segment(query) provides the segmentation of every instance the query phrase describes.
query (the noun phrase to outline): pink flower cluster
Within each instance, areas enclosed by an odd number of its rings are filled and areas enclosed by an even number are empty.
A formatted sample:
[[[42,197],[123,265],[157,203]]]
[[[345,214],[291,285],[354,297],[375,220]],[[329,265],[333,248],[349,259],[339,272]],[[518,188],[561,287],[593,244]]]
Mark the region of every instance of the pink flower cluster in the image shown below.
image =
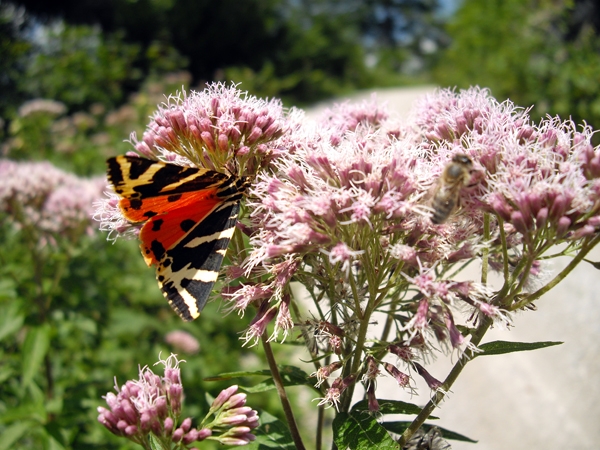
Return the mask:
[[[507,323],[512,311],[523,306],[520,299],[539,276],[541,255],[556,244],[567,241],[573,251],[591,243],[600,229],[600,148],[591,145],[592,129],[551,117],[534,124],[527,111],[508,102],[498,103],[486,90],[475,88],[464,91],[439,90],[420,101],[408,119],[401,122],[373,99],[356,105],[339,104],[314,121],[305,120],[300,111],[283,112],[280,102],[259,100],[217,83],[204,91],[171,99],[157,111],[141,141],[131,136],[137,152],[146,157],[226,171],[251,178],[252,184],[238,228],[249,237],[249,248],[235,247],[244,241],[233,239],[227,278],[236,281],[222,291],[230,310],[243,314],[250,307],[256,314],[242,339],[253,344],[271,327],[270,339],[288,336],[295,323],[317,323],[320,331],[309,350],[337,355],[345,376],[337,378],[323,402],[335,406],[346,389],[361,378],[373,399],[375,380],[363,378],[365,373],[380,374],[379,364],[404,387],[411,388],[406,374],[381,358],[393,348],[411,349],[402,363],[426,379],[432,390],[442,386],[416,361],[435,346],[453,350],[469,344],[460,331],[458,319],[463,315],[474,322],[484,317]],[[484,281],[457,281],[453,275],[465,264],[476,259],[505,276],[504,289],[495,291]],[[366,328],[374,312],[388,314],[396,328],[395,342],[367,342]],[[98,211],[104,228],[123,234],[132,230],[120,215],[113,197]],[[316,304],[315,321],[296,316],[293,282],[300,282]],[[346,351],[357,342],[366,342],[363,352],[350,374]],[[447,169],[457,158],[469,161],[466,175],[457,182]],[[432,213],[442,205],[448,208],[441,224],[433,224]],[[452,198],[439,201],[440,192]],[[325,384],[325,371],[317,382]]]
[[[268,101],[251,96],[233,86],[228,87],[220,83],[210,84],[204,91],[181,92],[178,96],[169,97],[168,101],[160,106],[147,126],[140,141],[133,132],[130,140],[135,150],[132,154],[155,160],[160,160],[179,165],[203,168],[251,178],[260,170],[293,149],[296,143],[290,140],[289,132],[299,126],[302,112],[297,110],[284,111],[281,102],[275,99]],[[140,226],[125,221],[118,206],[119,198],[116,194],[108,192],[106,198],[96,204],[95,219],[100,222],[100,230],[108,231],[111,239],[121,236],[129,237],[137,236]]]
[[[91,216],[94,202],[102,197],[102,193],[105,187],[105,181],[102,177],[90,178],[81,178],[58,169],[49,162],[19,162],[8,160],[0,160],[0,212],[4,212],[17,227],[33,227],[40,233],[42,242],[52,242],[56,237],[61,236],[74,240],[84,234],[93,232]]]
[[[148,448],[150,434],[162,443],[171,443],[186,446],[196,441],[208,439],[216,440],[225,445],[245,445],[256,438],[250,431],[258,426],[258,415],[252,408],[245,406],[246,394],[237,394],[237,385],[222,391],[212,404],[207,418],[214,415],[214,419],[201,428],[192,428],[192,418],[186,418],[177,426],[181,413],[183,398],[183,388],[180,375],[179,360],[173,354],[165,360],[158,361],[165,366],[163,378],[157,375],[148,367],[140,369],[138,380],[129,380],[120,389],[116,386],[117,394],[109,393],[105,396],[109,409],[98,406],[98,421],[114,434],[125,437]]]
[[[235,88],[216,82],[203,91],[182,92],[179,96],[169,98],[167,103],[159,107],[143,135],[142,140],[138,140],[135,134],[130,137],[137,153],[151,159],[160,159],[182,165],[191,164],[223,172],[226,166],[233,173],[252,174],[287,151],[277,140],[286,133],[290,125],[279,100],[266,101],[249,95]],[[228,165],[234,156],[237,162]]]
[[[453,269],[486,253],[492,268],[506,265],[514,274],[515,286],[505,293],[515,297],[539,272],[538,258],[553,245],[565,241],[584,243],[600,230],[600,149],[591,145],[592,130],[585,126],[578,130],[572,122],[549,118],[536,125],[525,111],[509,102],[499,103],[485,90],[475,88],[457,93],[444,89],[422,99],[406,122],[400,122],[372,101],[356,106],[344,104],[326,112],[319,120],[289,132],[297,144],[293,151],[270,163],[271,170],[259,172],[246,204],[250,214],[250,225],[242,227],[250,236],[250,254],[228,271],[231,278],[239,278],[242,283],[226,291],[231,310],[242,312],[251,304],[259,310],[244,339],[254,343],[272,322],[274,327],[271,339],[282,333],[285,338],[296,320],[290,318],[290,281],[300,281],[319,304],[319,311],[334,311],[345,320],[333,323],[343,327],[352,316],[361,318],[375,310],[385,311],[393,303],[402,307],[398,327],[404,343],[420,352],[436,342],[453,350],[467,343],[456,324],[455,316],[460,309],[507,323],[511,305],[503,303],[489,286],[475,281],[456,281],[446,275]],[[456,188],[456,207],[442,226],[431,223],[432,200],[440,187],[442,173],[455,155],[466,155],[473,163],[466,186]],[[387,371],[407,385],[403,377],[388,366]],[[406,294],[412,289],[419,294],[412,299]],[[416,372],[426,377],[426,371],[420,365]]]
[[[583,125],[579,131],[572,121],[562,121],[557,117],[545,119],[535,125],[525,111],[508,102],[499,105],[486,90],[472,89],[457,95],[450,91],[441,91],[422,102],[414,114],[415,128],[421,135],[422,142],[436,152],[458,149],[471,157],[482,171],[478,186],[466,195],[464,212],[471,222],[481,222],[481,212],[492,212],[508,226],[506,230],[516,241],[531,244],[535,241],[539,247],[546,247],[561,239],[575,240],[593,234],[600,224],[599,188],[600,184],[600,151],[591,144],[592,128]]]

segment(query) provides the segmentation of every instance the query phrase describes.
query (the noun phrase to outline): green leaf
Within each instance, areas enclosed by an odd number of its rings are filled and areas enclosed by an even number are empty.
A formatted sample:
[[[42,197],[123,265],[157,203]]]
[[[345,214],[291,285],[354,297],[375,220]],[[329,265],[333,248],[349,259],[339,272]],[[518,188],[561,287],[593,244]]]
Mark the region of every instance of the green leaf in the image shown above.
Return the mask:
[[[12,335],[22,327],[24,320],[24,315],[19,313],[19,306],[16,302],[12,302],[5,307],[0,310],[0,342],[6,337]]]
[[[0,440],[0,450],[7,450],[11,448],[13,444],[17,441],[27,432],[30,434],[32,423],[28,422],[17,422],[4,429],[2,436]]]
[[[14,301],[17,297],[16,287],[14,281],[6,278],[2,278],[4,279],[0,279],[0,299],[6,299]],[[4,268],[6,269],[6,265]]]
[[[163,442],[150,432],[149,437],[150,445],[152,450],[167,450],[170,448],[170,444],[169,446],[165,446]]]
[[[22,379],[21,383],[23,387],[28,386],[32,381],[35,375],[39,372],[46,354],[48,350],[50,342],[50,326],[46,324],[41,326],[29,329],[23,346],[22,363]]]
[[[397,434],[401,434],[409,427],[412,422],[408,421],[396,421],[392,422],[386,422],[380,423],[384,428],[389,431]],[[467,442],[472,443],[476,443],[477,441],[465,436],[455,432],[436,426],[442,433],[444,439],[450,439],[454,440]],[[423,424],[421,428],[426,432],[434,426],[434,425]]]
[[[594,262],[587,259],[583,259],[591,265],[596,269],[600,270],[600,262]]]
[[[357,411],[350,414],[346,413],[339,413],[333,422],[333,430],[335,443],[339,449],[364,450],[376,449],[391,450],[396,450],[400,448],[398,443],[393,440],[385,428],[378,423],[376,418],[365,412]]]
[[[254,393],[263,392],[275,389],[274,383],[271,377],[271,372],[268,370],[261,370],[259,371],[254,371],[234,372],[224,373],[214,377],[205,378],[206,381],[216,381],[251,376],[265,376],[270,377],[259,384],[249,387],[239,387],[249,393]],[[306,385],[314,388],[314,384],[307,373],[300,369],[294,366],[278,366],[282,378],[284,386],[289,386]]]
[[[257,371],[242,371],[230,372],[222,373],[212,377],[208,377],[204,378],[204,381],[220,381],[232,379],[237,378],[252,376],[271,376],[271,372],[268,370],[259,370]]]
[[[43,404],[35,401],[32,401],[7,409],[0,416],[0,423],[25,422],[31,423],[32,421],[42,423],[46,420],[46,412]]]
[[[502,341],[493,341],[479,346],[479,349],[483,351],[474,355],[477,356],[482,356],[502,354],[523,351],[529,351],[553,346],[563,344],[563,342],[556,342],[550,341],[529,343]]]
[[[422,408],[410,403],[394,400],[378,400],[379,406],[380,408],[378,412],[382,414],[399,414],[416,415],[421,412]],[[368,411],[368,400],[362,400],[353,405],[352,411]],[[430,419],[438,419],[434,416],[429,416]]]
[[[275,417],[264,411],[260,411],[260,419],[261,425],[251,432],[256,436],[256,440],[247,445],[245,448],[255,450],[269,448],[292,450],[296,448],[288,428],[286,424]]]
[[[4,383],[5,381],[14,376],[15,376],[15,371],[12,367],[6,366],[4,367],[0,367],[0,384]]]
[[[43,426],[46,433],[46,436],[53,450],[62,450],[66,449],[66,445],[64,437],[61,432],[61,427],[55,422],[51,422]]]

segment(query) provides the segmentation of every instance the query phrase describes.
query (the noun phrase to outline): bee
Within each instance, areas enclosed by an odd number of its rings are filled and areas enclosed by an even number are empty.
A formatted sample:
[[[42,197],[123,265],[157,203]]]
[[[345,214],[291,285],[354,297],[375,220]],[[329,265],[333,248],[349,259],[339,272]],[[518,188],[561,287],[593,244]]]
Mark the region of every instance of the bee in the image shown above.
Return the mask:
[[[432,224],[442,224],[447,220],[459,204],[460,193],[461,189],[467,185],[471,177],[471,173],[473,164],[472,160],[465,154],[456,154],[444,169],[438,181],[431,204],[433,211],[431,218]]]

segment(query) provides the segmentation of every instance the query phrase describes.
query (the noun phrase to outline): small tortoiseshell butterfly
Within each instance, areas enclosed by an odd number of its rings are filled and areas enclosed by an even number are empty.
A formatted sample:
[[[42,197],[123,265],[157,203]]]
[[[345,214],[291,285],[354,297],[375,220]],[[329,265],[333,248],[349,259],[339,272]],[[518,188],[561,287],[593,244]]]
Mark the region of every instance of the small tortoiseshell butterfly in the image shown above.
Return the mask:
[[[246,179],[228,175],[207,169],[185,167],[135,156],[118,156],[108,159],[108,178],[116,193],[122,197],[119,206],[125,218],[134,224],[143,224],[140,231],[141,250],[148,266],[156,265],[156,275],[159,286],[173,309],[187,322],[196,319],[204,307],[218,274],[230,240],[234,233],[240,207],[240,201],[249,184]]]

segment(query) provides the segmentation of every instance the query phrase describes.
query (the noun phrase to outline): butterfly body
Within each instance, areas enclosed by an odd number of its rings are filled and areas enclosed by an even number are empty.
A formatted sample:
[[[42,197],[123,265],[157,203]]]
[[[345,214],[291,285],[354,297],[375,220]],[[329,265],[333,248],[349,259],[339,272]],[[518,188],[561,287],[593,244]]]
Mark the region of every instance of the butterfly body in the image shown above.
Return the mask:
[[[158,284],[173,309],[186,321],[197,318],[207,301],[213,285],[216,280],[230,240],[234,233],[240,208],[240,202],[248,185],[248,180],[205,169],[185,167],[135,156],[120,156],[108,159],[108,177],[115,190],[122,198],[119,203],[122,213],[129,222],[142,225],[140,231],[141,250],[148,266],[155,266]]]

